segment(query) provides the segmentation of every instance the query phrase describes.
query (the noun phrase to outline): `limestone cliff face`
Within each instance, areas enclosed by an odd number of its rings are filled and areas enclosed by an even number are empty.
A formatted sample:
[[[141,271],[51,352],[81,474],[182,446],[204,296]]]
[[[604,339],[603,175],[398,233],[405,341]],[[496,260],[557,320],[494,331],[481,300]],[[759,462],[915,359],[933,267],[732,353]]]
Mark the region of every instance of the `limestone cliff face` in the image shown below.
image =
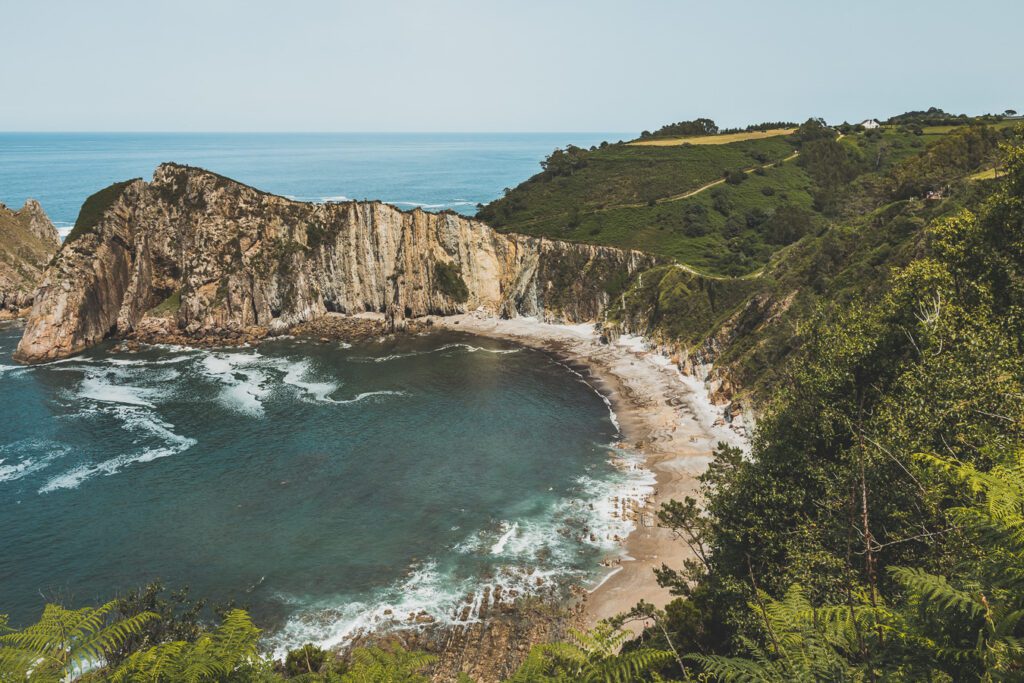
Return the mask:
[[[96,221],[66,243],[45,275],[15,358],[30,362],[69,356],[110,336],[126,335],[154,316],[164,316],[176,329],[195,336],[258,328],[276,332],[332,312],[382,311],[394,327],[401,327],[406,319],[429,314],[445,315],[482,308],[503,316],[533,315],[573,322],[596,320],[608,303],[608,285],[654,263],[654,257],[637,252],[497,233],[481,222],[450,213],[403,212],[382,202],[307,204],[272,195],[200,169],[165,163],[156,170],[152,182],[137,180],[112,189],[90,207]]]
[[[42,279],[44,270],[47,264],[60,247],[60,240],[57,232],[37,201],[29,199],[19,211],[13,211],[0,203],[0,317],[14,315],[31,306],[36,288]]]

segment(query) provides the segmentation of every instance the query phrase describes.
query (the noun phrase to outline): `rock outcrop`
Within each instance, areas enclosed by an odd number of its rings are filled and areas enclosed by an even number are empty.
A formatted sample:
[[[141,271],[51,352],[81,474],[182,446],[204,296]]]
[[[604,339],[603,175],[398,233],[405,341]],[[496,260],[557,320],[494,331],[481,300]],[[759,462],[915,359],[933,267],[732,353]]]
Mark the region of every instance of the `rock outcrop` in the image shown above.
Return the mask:
[[[280,332],[328,313],[382,312],[392,328],[402,328],[407,319],[427,315],[445,315],[483,308],[501,316],[529,315],[574,322],[597,320],[609,302],[609,290],[636,271],[654,265],[654,257],[638,252],[494,232],[481,222],[452,213],[405,212],[380,202],[308,204],[272,195],[201,169],[166,163],[156,169],[152,182],[136,180],[110,187],[87,200],[77,225],[44,277],[15,358],[29,363],[72,355],[109,337],[125,336],[156,318],[193,337],[252,330]]]
[[[47,264],[60,247],[60,239],[56,230],[37,201],[29,199],[20,210],[14,211],[0,203],[0,317],[9,317],[20,314],[31,305],[35,291],[41,280]]]

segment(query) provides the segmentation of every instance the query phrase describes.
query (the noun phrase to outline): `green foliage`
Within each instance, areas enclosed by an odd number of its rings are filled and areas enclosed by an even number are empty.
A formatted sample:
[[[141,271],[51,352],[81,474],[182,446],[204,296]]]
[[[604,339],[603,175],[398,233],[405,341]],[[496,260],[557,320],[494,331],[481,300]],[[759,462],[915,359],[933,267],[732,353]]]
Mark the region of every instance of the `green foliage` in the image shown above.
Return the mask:
[[[159,304],[149,311],[150,315],[161,317],[164,316],[173,317],[177,315],[181,305],[181,290],[177,290],[168,296]]]
[[[200,635],[195,641],[168,641],[134,652],[111,675],[111,683],[156,683],[160,681],[180,681],[190,683],[224,681],[240,675],[244,681],[246,672],[266,668],[266,664],[258,654],[257,645],[260,633],[244,610],[235,609],[225,614],[221,623],[214,631]]]
[[[340,679],[341,683],[427,683],[430,678],[421,672],[435,661],[434,657],[421,652],[409,652],[396,643],[386,647],[372,647],[355,650],[352,655],[352,663],[349,669]]]
[[[894,197],[901,199],[923,195],[927,192],[938,190],[953,180],[964,176],[991,159],[1001,138],[1000,134],[991,127],[977,125],[961,129],[944,137],[919,156],[908,159],[894,168],[890,174],[894,187]]]
[[[82,236],[90,232],[95,228],[106,211],[121,195],[128,186],[140,179],[137,178],[113,184],[89,196],[82,205],[74,226],[66,238],[64,244],[70,244]]]
[[[645,139],[661,137],[680,137],[693,136],[714,135],[719,133],[719,129],[713,120],[706,118],[699,118],[694,120],[678,122],[664,125],[652,133],[645,131],[640,135],[641,139]]]
[[[294,676],[319,672],[327,659],[329,654],[314,644],[306,644],[299,648],[291,650],[287,653],[284,666],[286,674]]]
[[[39,621],[23,629],[13,630],[0,636],[0,680],[41,681],[72,680],[93,667],[101,665],[133,636],[141,633],[146,624],[157,616],[153,613],[143,612],[124,618],[114,618],[117,601],[111,601],[99,607],[70,610],[51,604],[47,604]]]
[[[847,236],[835,229],[797,243],[774,276],[806,282],[815,269],[825,273],[820,296],[787,332],[798,339],[763,416],[749,459],[722,448],[702,479],[702,507],[691,499],[664,505],[658,519],[691,546],[695,558],[682,567],[660,569],[658,581],[691,602],[698,638],[692,663],[723,680],[1016,680],[1023,669],[1020,618],[1024,611],[1024,460],[1018,455],[1024,445],[1024,317],[1024,149],[1006,150],[1007,177],[991,197],[965,187],[945,207],[910,201],[883,205]],[[905,259],[880,278],[865,277],[880,252],[883,260]],[[815,265],[829,251],[831,264]],[[910,458],[916,452],[944,454]]]
[[[571,176],[587,165],[587,151],[576,146],[570,145],[565,149],[556,149],[540,164],[543,170],[542,177],[548,180],[560,176]]]
[[[536,646],[532,648],[525,662],[513,676],[507,679],[507,683],[566,683],[570,682],[589,683],[624,683],[634,681],[650,680],[649,676],[672,657],[669,652],[645,648],[619,652],[627,637],[627,633],[616,631],[610,624],[602,623],[589,633],[574,632],[572,642],[561,642]]]
[[[116,650],[107,657],[109,663],[117,665],[132,653],[145,647],[171,640],[195,640],[205,631],[200,619],[206,604],[205,600],[191,600],[188,587],[168,592],[160,581],[155,581],[140,589],[131,591],[116,601],[116,618],[131,618],[144,613],[155,614],[155,618],[148,621],[140,632],[133,634]]]
[[[724,168],[747,168],[781,159],[791,154],[794,149],[786,136],[719,145],[690,145],[661,147],[614,144],[585,152],[585,165],[573,164],[572,170],[554,175],[544,171],[511,190],[503,197],[481,208],[476,216],[497,228],[520,233],[562,238],[568,236],[585,242],[591,228],[602,226],[598,216],[621,210],[647,208],[650,201],[656,202],[691,191],[721,178]],[[570,213],[575,209],[580,224],[566,236]],[[602,236],[600,243],[628,246],[608,239]],[[655,253],[666,253],[652,244],[647,249]],[[624,234],[618,234],[609,239],[620,240]]]
[[[864,638],[891,620],[886,611],[861,604],[831,609],[814,609],[800,585],[793,585],[782,600],[773,600],[761,591],[748,608],[761,617],[764,629],[763,644],[750,639],[741,638],[741,648],[747,655],[740,657],[695,654],[687,656],[716,679],[727,683],[757,681],[777,683],[831,681],[863,681],[871,679],[871,673],[867,666],[850,663],[861,650]]]
[[[465,303],[469,296],[469,290],[462,277],[461,269],[456,263],[447,263],[438,261],[434,263],[433,273],[434,283],[436,290],[458,303]]]

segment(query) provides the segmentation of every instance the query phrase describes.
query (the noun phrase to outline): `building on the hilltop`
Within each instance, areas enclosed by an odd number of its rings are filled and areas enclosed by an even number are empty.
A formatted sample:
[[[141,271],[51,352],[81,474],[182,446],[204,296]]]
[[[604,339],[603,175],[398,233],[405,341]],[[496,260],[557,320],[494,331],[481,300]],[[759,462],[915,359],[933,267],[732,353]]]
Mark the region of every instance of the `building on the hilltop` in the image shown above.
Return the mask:
[[[866,129],[878,129],[881,125],[879,121],[875,119],[869,119],[862,121],[859,125]]]

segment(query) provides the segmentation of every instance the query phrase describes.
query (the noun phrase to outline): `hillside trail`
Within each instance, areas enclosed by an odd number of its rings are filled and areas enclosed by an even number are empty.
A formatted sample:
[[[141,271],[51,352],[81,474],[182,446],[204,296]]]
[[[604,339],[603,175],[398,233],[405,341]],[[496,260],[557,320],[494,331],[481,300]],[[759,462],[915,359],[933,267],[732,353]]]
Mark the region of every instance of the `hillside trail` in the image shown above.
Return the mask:
[[[723,177],[682,193],[657,199],[655,204],[663,204],[687,199],[727,182]],[[625,203],[608,205],[585,212],[588,216],[613,210],[629,208],[642,208],[648,206],[648,203],[638,202],[636,203]],[[788,156],[778,160],[750,167],[742,170],[748,175],[762,169],[766,169],[776,164],[788,162],[799,156],[799,151],[795,151]],[[518,227],[538,223],[542,221],[550,220],[551,216],[543,216],[518,223]],[[568,216],[568,212],[563,212],[557,216]]]

